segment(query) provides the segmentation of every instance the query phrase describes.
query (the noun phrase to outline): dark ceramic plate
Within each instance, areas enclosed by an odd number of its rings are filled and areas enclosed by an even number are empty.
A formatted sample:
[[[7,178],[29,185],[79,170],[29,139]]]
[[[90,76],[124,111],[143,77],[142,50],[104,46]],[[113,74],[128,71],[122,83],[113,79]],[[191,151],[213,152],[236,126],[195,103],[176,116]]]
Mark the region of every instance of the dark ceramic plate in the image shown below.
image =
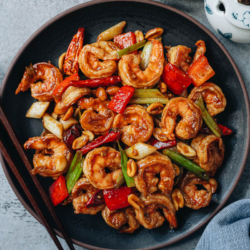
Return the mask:
[[[85,44],[95,42],[96,38],[100,32],[125,19],[127,23],[125,31],[134,31],[139,29],[144,32],[152,28],[159,27],[164,28],[163,44],[168,45],[176,45],[181,44],[191,47],[195,52],[195,42],[200,39],[205,40],[207,47],[206,55],[216,74],[212,80],[222,88],[228,102],[225,112],[218,116],[218,121],[230,127],[235,131],[234,135],[224,138],[226,149],[225,159],[223,165],[217,173],[215,177],[219,183],[219,187],[209,206],[197,211],[185,208],[177,212],[178,228],[171,232],[166,222],[162,227],[151,230],[141,228],[133,234],[122,234],[107,225],[101,217],[100,212],[97,216],[83,215],[74,215],[71,205],[55,207],[57,212],[70,236],[76,244],[89,248],[96,249],[157,249],[171,244],[180,240],[189,235],[206,223],[215,215],[228,199],[240,178],[245,164],[249,146],[249,104],[246,90],[240,73],[228,52],[212,33],[192,18],[182,12],[163,4],[147,1],[96,1],[80,5],[61,14],[50,21],[38,30],[23,46],[13,61],[4,79],[1,93],[3,107],[16,132],[23,144],[29,137],[40,135],[43,129],[41,120],[25,118],[25,113],[34,101],[30,95],[30,91],[16,95],[14,94],[26,66],[33,63],[50,61],[56,65],[60,55],[65,52],[72,37],[80,26],[85,28]],[[31,207],[5,162],[1,160],[6,175],[13,189],[23,204],[36,219],[40,220],[34,212]],[[40,178],[46,191],[52,182],[51,178]],[[31,161],[34,152],[28,151],[28,156]],[[33,191],[33,186],[28,178],[27,183]],[[18,161],[19,169],[23,170],[22,162]],[[24,176],[29,176],[24,170]]]

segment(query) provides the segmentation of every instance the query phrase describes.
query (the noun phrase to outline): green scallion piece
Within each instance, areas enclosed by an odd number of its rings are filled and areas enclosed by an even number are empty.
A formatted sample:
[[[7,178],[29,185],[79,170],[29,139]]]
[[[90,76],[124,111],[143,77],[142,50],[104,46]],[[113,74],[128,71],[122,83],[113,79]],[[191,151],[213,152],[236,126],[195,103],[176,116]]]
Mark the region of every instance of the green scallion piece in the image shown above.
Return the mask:
[[[144,46],[146,42],[146,40],[144,40],[140,42],[132,45],[128,47],[117,52],[117,59],[119,59],[124,55],[128,54],[134,51],[143,47],[144,47]]]

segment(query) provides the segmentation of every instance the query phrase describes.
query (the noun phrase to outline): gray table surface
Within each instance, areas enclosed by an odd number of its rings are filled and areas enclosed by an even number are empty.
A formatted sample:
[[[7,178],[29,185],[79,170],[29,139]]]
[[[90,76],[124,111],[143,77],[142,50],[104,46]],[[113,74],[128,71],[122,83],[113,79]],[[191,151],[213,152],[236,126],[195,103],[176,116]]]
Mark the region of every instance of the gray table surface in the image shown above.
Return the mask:
[[[40,27],[46,22],[56,15],[69,8],[87,1],[81,0],[21,0],[0,0],[0,69],[0,84],[11,62],[15,55],[27,39]],[[44,227],[32,217],[26,209],[22,205],[12,190],[0,166],[0,189],[1,193],[0,200],[0,249],[20,250],[21,249],[57,249]],[[160,1],[185,12],[199,21],[213,32],[225,46],[232,56],[239,68],[243,77],[249,93],[250,93],[250,72],[249,67],[250,59],[250,44],[236,44],[227,40],[216,33],[209,24],[204,13],[203,4],[202,0],[183,1],[169,0]],[[250,170],[249,165],[250,161],[249,158],[241,180],[227,204],[240,199],[250,198]],[[179,243],[167,248],[175,250],[184,249],[194,249],[204,229],[203,228],[191,236],[183,240]],[[65,249],[69,249],[61,238],[60,240]],[[83,249],[83,248],[76,246],[76,249]]]

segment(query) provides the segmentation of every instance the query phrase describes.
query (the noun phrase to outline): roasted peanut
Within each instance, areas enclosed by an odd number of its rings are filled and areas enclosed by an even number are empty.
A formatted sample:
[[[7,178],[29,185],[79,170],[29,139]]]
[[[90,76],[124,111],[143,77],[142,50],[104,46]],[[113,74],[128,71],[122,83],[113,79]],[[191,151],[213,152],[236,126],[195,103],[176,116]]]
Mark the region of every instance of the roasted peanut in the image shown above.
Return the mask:
[[[94,134],[90,131],[86,130],[88,131],[83,131],[82,133],[83,135],[87,135],[88,137],[88,141],[92,141],[94,138]]]
[[[117,86],[111,86],[106,89],[106,93],[111,96],[113,96],[118,92],[120,88]]]
[[[137,166],[135,161],[131,159],[127,162],[127,173],[129,177],[131,177],[135,176],[135,175],[137,171]]]
[[[144,36],[142,32],[138,30],[137,29],[134,33],[136,37],[136,43],[140,42],[144,40]]]
[[[156,103],[154,103],[150,105],[147,109],[147,112],[152,115],[157,115],[161,113],[162,113],[164,107],[162,103],[158,102]]]
[[[72,144],[72,149],[74,150],[79,149],[86,145],[88,143],[89,139],[90,138],[86,135],[83,135],[79,137],[74,140]]]
[[[145,38],[146,39],[153,39],[161,36],[163,32],[163,29],[161,28],[155,28],[150,30],[146,33]]]
[[[175,189],[172,191],[172,195],[171,193],[172,197],[173,203],[176,210],[177,211],[180,209],[178,208],[183,208],[184,204],[184,198],[180,190],[179,189]]]
[[[167,91],[167,87],[166,83],[165,83],[161,81],[160,82],[158,85],[158,87],[161,93],[166,93]]]
[[[131,203],[129,204],[135,208],[133,209],[141,210],[139,209],[144,208],[144,204],[139,197],[138,197],[134,194],[132,194],[128,196],[128,202]]]
[[[79,107],[77,107],[74,113],[73,118],[77,119],[75,120],[80,120],[81,114],[81,108]]]
[[[196,155],[196,151],[190,146],[184,143],[180,142],[177,143],[177,148],[178,152],[185,156],[185,157],[190,158],[194,158]]]
[[[67,53],[63,53],[59,58],[58,63],[58,67],[61,72],[63,72],[63,67],[64,61],[66,54]]]
[[[178,166],[175,164],[173,164],[173,167],[175,171],[175,176],[178,176],[180,174],[180,170]]]
[[[102,101],[104,101],[108,99],[107,93],[106,92],[104,88],[103,87],[99,87],[98,89],[97,87],[96,94],[95,92],[96,97]]]
[[[64,115],[62,118],[63,121],[66,121],[71,118],[74,112],[74,108],[71,106],[68,110]]]

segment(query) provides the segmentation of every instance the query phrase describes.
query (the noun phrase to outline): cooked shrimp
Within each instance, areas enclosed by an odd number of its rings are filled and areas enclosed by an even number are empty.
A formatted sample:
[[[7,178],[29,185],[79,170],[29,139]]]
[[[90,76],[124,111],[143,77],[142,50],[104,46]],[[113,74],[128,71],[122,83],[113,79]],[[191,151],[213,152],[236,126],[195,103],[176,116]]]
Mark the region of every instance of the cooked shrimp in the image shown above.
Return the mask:
[[[90,45],[85,45],[81,51],[79,58],[79,65],[81,70],[87,78],[94,78],[107,77],[112,75],[117,69],[117,61],[116,63],[117,58],[116,54],[120,49],[115,43],[108,41],[99,41],[101,42],[94,43]],[[100,61],[99,59],[103,60],[104,61]]]
[[[175,140],[174,128],[177,137],[181,139],[189,139],[195,137],[199,131],[202,125],[202,114],[200,110],[196,104],[192,101],[188,99],[182,97],[178,97],[170,100],[164,108],[160,125],[161,129],[157,128],[154,131],[154,135],[157,139],[162,141],[169,140]],[[180,121],[176,127],[176,119],[178,115],[182,117]]]
[[[154,153],[137,162],[138,170],[137,174],[134,178],[135,183],[137,189],[145,195],[150,194],[155,192],[159,189],[162,193],[166,195],[170,194],[173,188],[175,175],[175,171],[171,162],[169,158],[159,153]],[[155,176],[159,173],[159,178]]]
[[[91,90],[87,88],[78,88],[73,86],[69,86],[63,94],[61,99],[56,105],[54,111],[55,114],[63,114],[67,112],[67,110],[81,98],[86,95],[90,95],[91,94]]]
[[[29,139],[24,145],[24,149],[35,149],[39,150],[48,149],[54,155],[50,156],[40,153],[36,153],[33,158],[33,162],[34,168],[31,172],[33,174],[39,174],[45,177],[58,177],[64,173],[67,172],[71,162],[72,156],[69,150],[64,142],[63,142],[53,134],[48,134],[41,137],[34,137]]]
[[[122,136],[121,139],[126,145],[131,146],[137,143],[138,142],[145,142],[150,139],[151,136],[153,132],[154,127],[154,123],[152,118],[147,112],[145,108],[139,105],[129,105],[125,110],[123,114],[119,114],[114,118],[113,127],[118,128],[122,132]]]
[[[30,87],[31,89],[31,96],[36,99],[42,102],[48,101],[52,101],[53,99],[52,94],[55,88],[63,79],[63,77],[60,71],[60,70],[50,63],[49,63],[41,62],[43,63],[38,63],[32,66],[32,64],[28,67],[26,69],[22,79],[21,82],[16,90],[15,94],[18,94],[21,90],[22,92],[27,91]]]
[[[204,41],[202,40],[198,40],[200,41],[197,41],[195,45],[197,46],[197,49],[195,54],[193,58],[193,62],[197,60],[200,56],[205,54],[206,50],[206,46]]]
[[[105,207],[105,203],[100,205],[93,206],[88,208],[86,205],[89,200],[98,190],[91,185],[87,178],[80,178],[76,183],[72,191],[73,201],[72,203],[75,210],[74,213],[77,214],[81,213],[84,214],[88,214],[95,215]]]
[[[102,211],[102,215],[106,223],[110,226],[118,230],[122,227],[121,231],[119,232],[124,233],[132,233],[137,229],[141,226],[140,225],[138,221],[137,221],[135,217],[135,213],[133,207],[129,207],[124,211],[125,210],[120,210],[110,211],[106,206]],[[124,225],[127,224],[129,225]]]
[[[100,135],[105,133],[108,132],[112,125],[114,119],[114,115],[113,111],[109,110],[108,107],[109,101],[101,101],[99,98],[95,99],[91,97],[92,98],[82,98],[78,103],[81,109],[86,109],[83,113],[80,119],[80,121],[81,125],[84,130],[88,130],[92,132],[97,135]]]
[[[179,45],[175,47],[170,47],[172,48],[168,49],[167,56],[168,62],[175,65],[179,68],[185,72],[187,72],[190,66],[190,63],[192,59],[189,55],[190,52],[191,54],[191,49],[187,47],[182,45]]]
[[[146,69],[143,72],[140,68],[141,57],[140,55],[128,54],[123,56],[119,62],[118,66],[119,74],[122,80],[122,84],[131,86],[135,88],[151,88],[158,83],[163,72],[164,62],[164,56],[162,43],[159,41],[154,39],[150,39],[153,44],[153,48],[151,54],[149,63]]]
[[[180,184],[180,189],[183,195],[185,203],[185,206],[197,210],[203,207],[204,207],[208,206],[212,198],[212,194],[216,191],[218,185],[215,179],[211,178],[207,181],[202,180],[197,177],[193,174],[189,172],[187,172]],[[198,190],[196,185],[201,185],[205,188],[201,190]]]
[[[193,139],[191,145],[197,152],[197,158],[193,160],[202,168],[208,172],[211,176],[215,176],[214,175],[223,162],[224,156],[225,147],[222,139],[214,135],[210,135],[206,136],[202,134],[201,134],[197,136],[197,137]]]
[[[177,222],[176,217],[175,215],[176,211],[173,204],[172,204],[171,200],[164,195],[158,194],[151,194],[153,195],[146,196],[142,196],[140,202],[143,202],[144,205],[139,208],[138,210],[138,206],[134,207],[136,215],[136,219],[138,220],[141,225],[148,229],[150,229],[155,228],[160,226],[164,223],[165,219],[166,218],[169,223],[170,228],[176,228],[177,226]],[[163,209],[163,211],[164,217],[159,210],[159,209]]]
[[[63,70],[66,75],[71,75],[77,73],[78,73],[79,67],[78,60],[80,52],[83,46],[84,34],[84,28],[79,28],[77,33],[74,36],[69,46],[66,54],[65,57],[63,65]]]
[[[194,87],[188,97],[188,98],[194,102],[200,97],[198,96],[202,96],[205,103],[206,103],[206,107],[208,111],[211,116],[214,116],[220,113],[225,109],[227,102],[225,97],[220,87],[213,83],[209,82],[208,82],[196,87]]]
[[[101,148],[96,148],[88,153],[84,162],[83,171],[86,176],[90,182],[93,186],[99,189],[107,189],[116,188],[116,182],[118,177],[121,172],[121,158],[120,153],[113,148],[109,147],[99,147]],[[107,170],[110,173],[106,173]]]

